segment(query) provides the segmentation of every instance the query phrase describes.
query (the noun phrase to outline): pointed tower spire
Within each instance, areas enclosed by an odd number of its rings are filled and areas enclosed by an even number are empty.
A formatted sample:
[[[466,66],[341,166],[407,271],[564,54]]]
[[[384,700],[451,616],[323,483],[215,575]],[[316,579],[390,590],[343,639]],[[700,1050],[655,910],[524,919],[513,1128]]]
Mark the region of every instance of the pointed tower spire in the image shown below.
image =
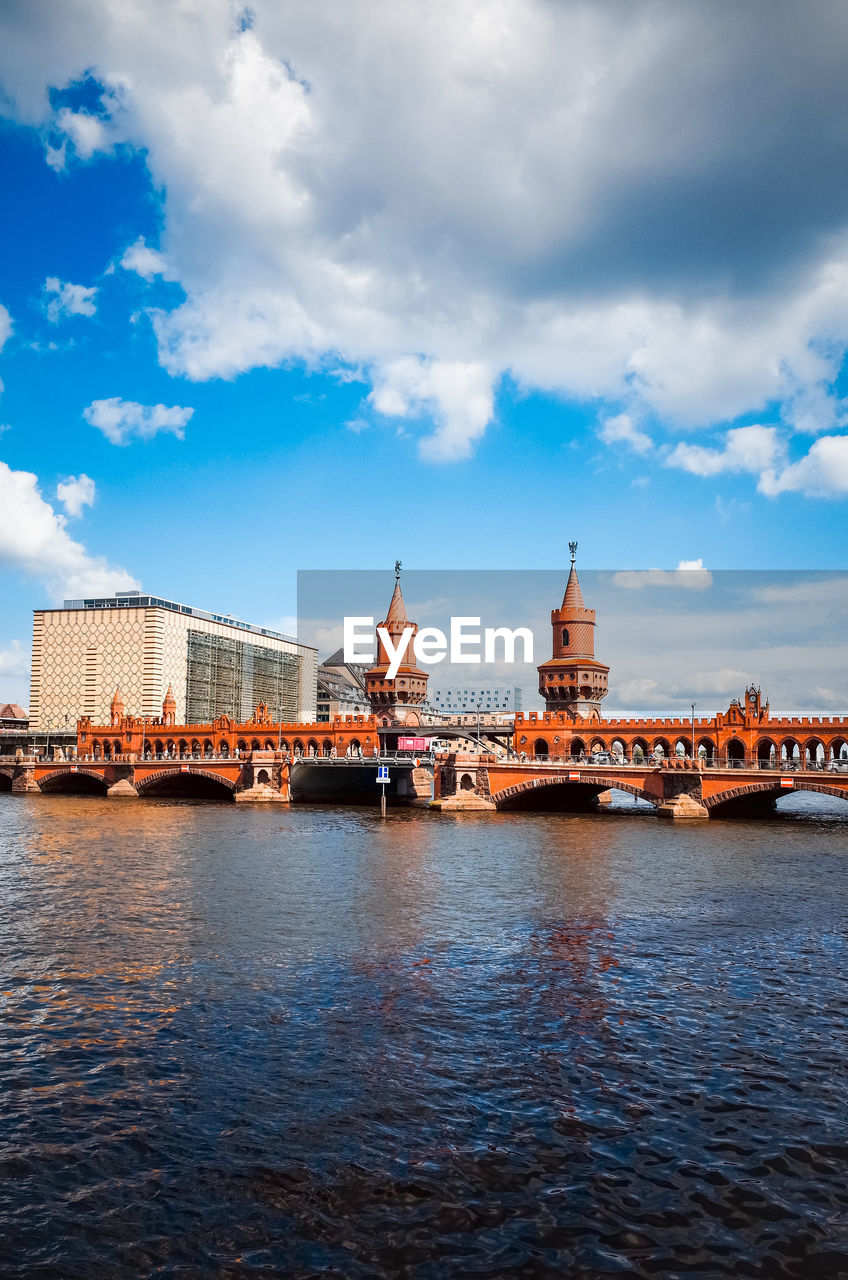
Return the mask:
[[[117,725],[124,716],[125,712],[125,706],[119,686],[117,687],[110,705],[111,725]]]
[[[386,623],[409,625],[400,583],[401,560],[396,560],[395,565],[395,585],[387,616]]]
[[[171,683],[169,684],[163,704],[163,722],[166,726],[175,724],[176,704]]]

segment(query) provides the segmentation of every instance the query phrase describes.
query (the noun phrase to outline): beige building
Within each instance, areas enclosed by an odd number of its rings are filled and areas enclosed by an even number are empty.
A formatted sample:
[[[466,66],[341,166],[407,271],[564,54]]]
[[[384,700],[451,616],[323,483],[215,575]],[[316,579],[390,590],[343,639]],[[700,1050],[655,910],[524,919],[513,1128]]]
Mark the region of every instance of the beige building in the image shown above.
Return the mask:
[[[128,714],[159,716],[169,683],[174,689],[177,723],[208,723],[222,712],[245,721],[260,701],[266,701],[272,716],[287,721],[315,721],[317,651],[279,633],[138,592],[125,592],[112,597],[65,601],[62,608],[34,611],[30,713],[31,730],[63,729],[66,720],[72,726],[80,715],[90,716],[94,723],[109,723],[109,706],[116,688],[120,688]]]

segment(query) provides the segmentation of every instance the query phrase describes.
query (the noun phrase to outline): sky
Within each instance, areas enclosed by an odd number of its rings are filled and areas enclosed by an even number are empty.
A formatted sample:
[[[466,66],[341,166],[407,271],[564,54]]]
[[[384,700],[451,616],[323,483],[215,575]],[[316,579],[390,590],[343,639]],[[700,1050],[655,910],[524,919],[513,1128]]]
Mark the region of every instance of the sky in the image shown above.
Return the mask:
[[[844,567],[848,448],[845,353],[848,346],[848,9],[832,0],[591,0],[378,0],[233,4],[225,0],[5,0],[0,16],[0,699],[27,703],[32,609],[129,586],[288,631],[295,625],[297,571],[386,567],[388,591],[395,557],[411,569],[562,570],[570,538],[580,540],[580,565],[600,570],[838,570]]]

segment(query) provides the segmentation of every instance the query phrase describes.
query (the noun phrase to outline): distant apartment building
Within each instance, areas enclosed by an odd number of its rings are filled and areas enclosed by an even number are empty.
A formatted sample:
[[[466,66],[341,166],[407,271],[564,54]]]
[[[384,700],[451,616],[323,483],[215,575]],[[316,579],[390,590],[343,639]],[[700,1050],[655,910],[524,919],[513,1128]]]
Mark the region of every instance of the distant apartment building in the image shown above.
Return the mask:
[[[477,713],[478,709],[481,715],[492,715],[503,712],[522,711],[522,689],[518,687],[504,688],[489,684],[485,684],[478,687],[444,687],[432,689],[429,696],[430,709],[436,712],[453,715],[468,713]]]
[[[221,713],[245,721],[260,702],[266,702],[273,718],[288,721],[315,720],[317,650],[272,630],[132,590],[109,597],[66,600],[62,608],[34,610],[30,719],[31,730],[42,732],[74,723],[82,715],[90,716],[95,724],[108,723],[110,702],[118,687],[129,715],[160,716],[168,685],[173,686],[177,723],[208,723]]]
[[[317,721],[326,723],[336,716],[371,715],[371,707],[365,689],[365,673],[367,669],[364,665],[345,663],[343,650],[339,649],[319,666],[317,674]]]

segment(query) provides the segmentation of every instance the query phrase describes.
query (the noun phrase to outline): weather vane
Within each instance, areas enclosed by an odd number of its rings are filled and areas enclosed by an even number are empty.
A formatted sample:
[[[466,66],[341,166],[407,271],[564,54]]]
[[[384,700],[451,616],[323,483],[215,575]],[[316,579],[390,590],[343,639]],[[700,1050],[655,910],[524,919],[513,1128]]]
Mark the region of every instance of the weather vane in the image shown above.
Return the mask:
[[[399,560],[395,560],[395,577],[397,582],[400,576],[400,572],[402,567],[402,562]]]
[[[576,557],[576,553],[578,544],[577,541],[571,541],[568,543],[570,552],[572,564],[574,563]]]

